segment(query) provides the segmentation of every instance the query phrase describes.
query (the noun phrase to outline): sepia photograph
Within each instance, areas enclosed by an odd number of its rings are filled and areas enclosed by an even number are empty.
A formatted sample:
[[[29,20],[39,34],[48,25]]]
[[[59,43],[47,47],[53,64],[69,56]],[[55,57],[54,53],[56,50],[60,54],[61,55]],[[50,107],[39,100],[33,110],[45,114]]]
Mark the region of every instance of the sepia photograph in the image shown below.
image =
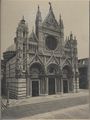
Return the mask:
[[[1,116],[2,120],[8,119],[10,120],[14,119],[16,120],[45,119],[90,119],[89,102],[89,96],[90,98],[89,91],[89,58],[89,0],[1,0]]]

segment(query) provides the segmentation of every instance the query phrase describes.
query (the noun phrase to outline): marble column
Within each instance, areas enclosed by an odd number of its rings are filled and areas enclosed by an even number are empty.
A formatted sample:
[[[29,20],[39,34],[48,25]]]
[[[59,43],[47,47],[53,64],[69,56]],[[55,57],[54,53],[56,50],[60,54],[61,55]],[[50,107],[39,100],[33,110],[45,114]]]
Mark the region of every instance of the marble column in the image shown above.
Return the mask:
[[[32,96],[32,81],[31,78],[29,83],[31,84],[29,84],[30,88],[30,96]]]
[[[45,95],[48,95],[48,78],[46,76],[46,91]]]
[[[76,85],[75,76],[73,79],[73,91],[75,94],[76,90]]]
[[[61,94],[63,94],[63,79],[61,77],[61,85],[60,83],[61,87]]]
[[[55,94],[57,94],[57,79],[55,77]]]
[[[27,92],[26,90],[27,94],[26,92],[28,98],[30,95],[30,79],[28,77],[26,80],[26,85],[27,83],[26,88]]]
[[[77,76],[76,83],[76,91],[78,94],[79,90],[79,78]]]
[[[68,84],[68,94],[69,92],[69,80],[67,80]]]

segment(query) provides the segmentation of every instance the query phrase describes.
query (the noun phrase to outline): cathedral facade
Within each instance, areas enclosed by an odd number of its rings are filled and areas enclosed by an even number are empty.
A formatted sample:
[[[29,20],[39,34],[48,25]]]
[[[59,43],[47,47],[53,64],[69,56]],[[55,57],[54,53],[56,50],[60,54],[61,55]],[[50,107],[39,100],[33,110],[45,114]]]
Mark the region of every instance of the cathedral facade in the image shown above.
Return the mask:
[[[62,20],[61,15],[58,23],[56,19],[50,2],[49,12],[43,22],[42,19],[41,12],[39,6],[37,11],[35,23],[35,33],[34,30],[29,34],[28,26],[23,16],[22,20],[19,23],[16,32],[16,36],[14,39],[14,45],[9,48],[3,55],[6,60],[6,83],[9,90],[10,99],[11,98],[15,98],[17,99],[30,96],[50,95],[54,94],[58,94],[74,92],[78,92],[79,88],[78,71],[78,65],[77,46],[77,42],[76,37],[74,37],[72,33],[64,40],[64,25]]]

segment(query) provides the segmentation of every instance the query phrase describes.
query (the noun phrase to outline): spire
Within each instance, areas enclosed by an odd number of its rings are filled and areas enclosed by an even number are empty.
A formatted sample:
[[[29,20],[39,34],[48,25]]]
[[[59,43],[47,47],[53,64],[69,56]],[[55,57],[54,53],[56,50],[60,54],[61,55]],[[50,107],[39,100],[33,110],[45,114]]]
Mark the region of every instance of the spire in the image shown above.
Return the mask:
[[[42,19],[40,9],[39,4],[38,7],[36,18],[37,21],[42,21]]]
[[[76,40],[76,36],[74,36],[74,40]]]
[[[61,13],[59,16],[59,23],[61,23]]]
[[[40,11],[39,4],[38,6],[38,13]]]
[[[28,26],[24,18],[24,16],[22,16],[22,18],[19,23],[16,31],[16,36],[19,36],[20,38],[21,34],[22,32],[24,37],[27,36],[28,32]],[[26,35],[25,36],[25,34],[26,34]]]
[[[39,4],[38,6],[38,12],[39,10]]]
[[[24,20],[24,16],[22,16],[22,20]]]
[[[43,25],[42,24],[42,19],[40,9],[39,5],[38,4],[38,8],[36,16],[35,27],[35,33],[38,39],[39,26]]]
[[[23,23],[25,23],[25,20],[23,15],[21,21]]]
[[[73,35],[71,30],[70,36],[70,40],[73,40]]]
[[[60,28],[64,28],[63,21],[61,17],[61,13],[59,17],[59,22]]]
[[[63,21],[62,19],[62,28],[64,28]]]
[[[67,35],[66,37],[65,44],[67,43],[68,39]]]

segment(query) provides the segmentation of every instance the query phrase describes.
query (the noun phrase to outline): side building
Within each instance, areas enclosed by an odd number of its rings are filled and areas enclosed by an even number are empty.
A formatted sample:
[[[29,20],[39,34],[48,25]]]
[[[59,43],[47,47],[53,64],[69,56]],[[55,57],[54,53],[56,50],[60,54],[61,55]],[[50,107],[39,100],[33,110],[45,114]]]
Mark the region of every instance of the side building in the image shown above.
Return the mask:
[[[89,88],[88,75],[88,70],[89,62],[89,58],[82,58],[84,59],[79,59],[78,61],[78,65],[79,69],[78,67],[79,71],[79,85],[80,89],[88,89]]]

